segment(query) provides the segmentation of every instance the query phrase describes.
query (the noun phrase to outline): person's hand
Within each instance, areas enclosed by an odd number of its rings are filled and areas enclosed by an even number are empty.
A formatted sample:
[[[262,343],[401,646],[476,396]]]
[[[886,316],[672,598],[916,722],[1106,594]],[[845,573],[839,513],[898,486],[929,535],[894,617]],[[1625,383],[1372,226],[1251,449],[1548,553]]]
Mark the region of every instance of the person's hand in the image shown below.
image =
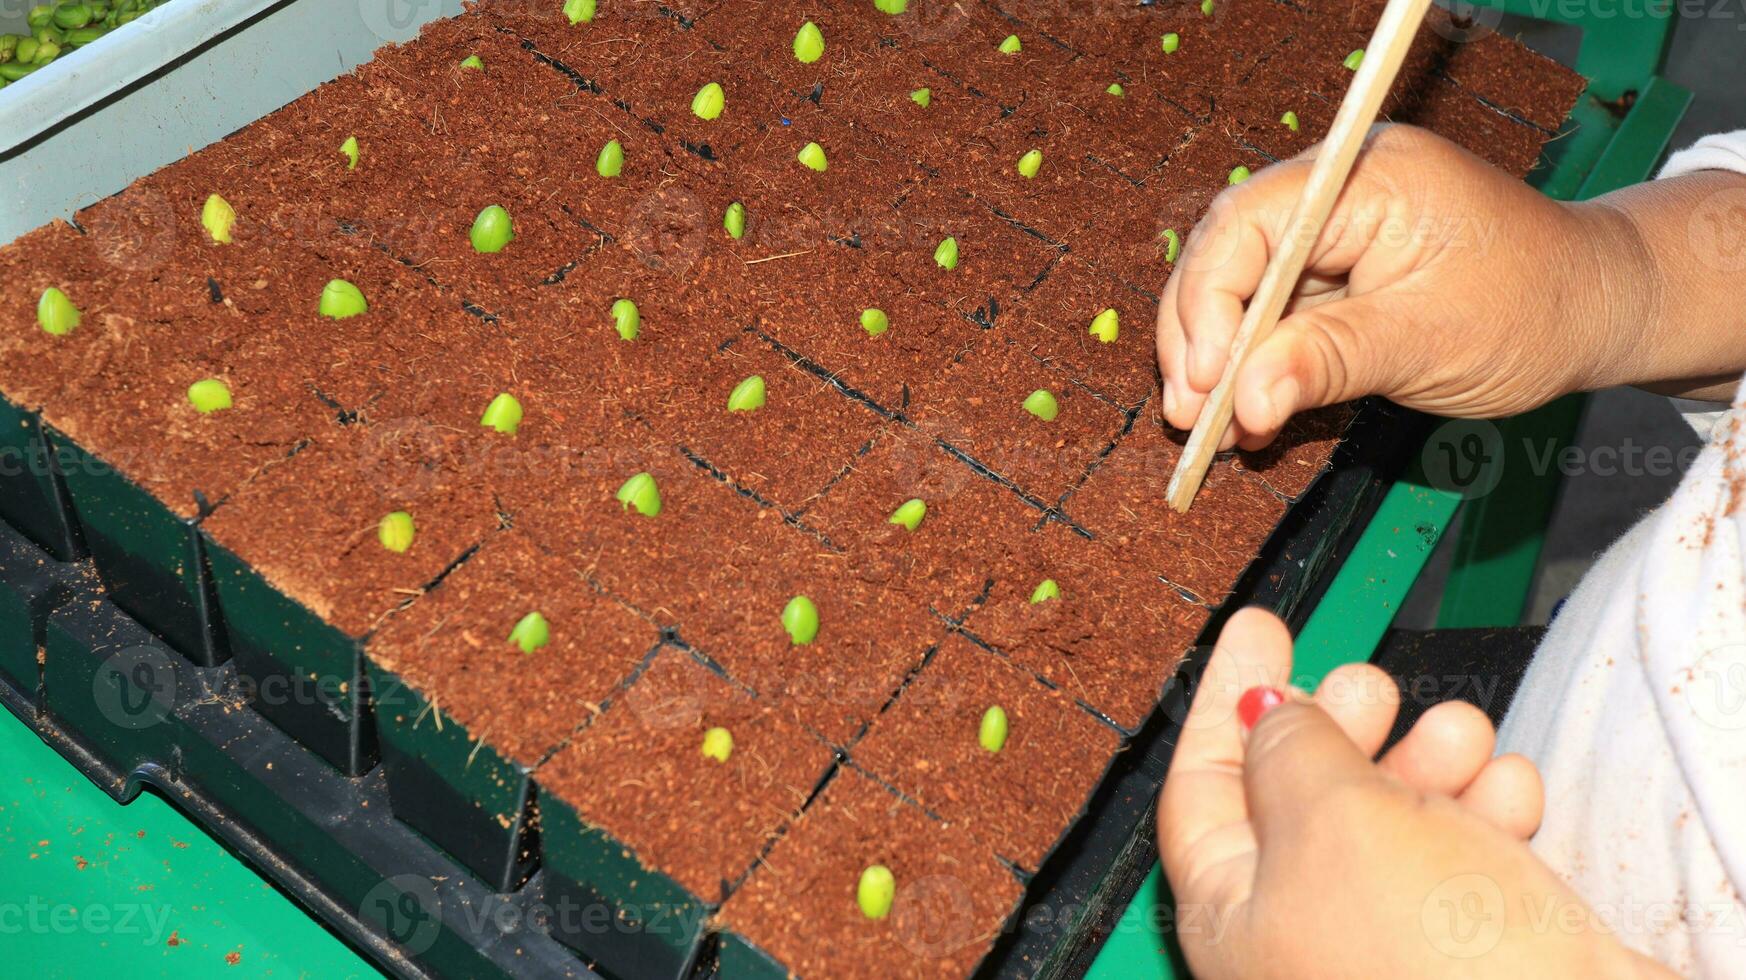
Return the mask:
[[[1312,254],[1304,277],[1274,334],[1251,351],[1236,380],[1233,440],[1254,449],[1268,442],[1293,413],[1374,393],[1437,415],[1491,418],[1515,414],[1597,383],[1629,342],[1614,325],[1643,322],[1626,297],[1604,287],[1603,274],[1631,250],[1630,222],[1606,207],[1560,205],[1439,136],[1406,126],[1380,126],[1373,132]],[[1161,297],[1157,334],[1165,418],[1176,427],[1189,428],[1222,372],[1242,314],[1283,234],[1318,147],[1223,191],[1191,235]]]
[[[1521,756],[1493,757],[1493,728],[1479,709],[1454,701],[1435,706],[1378,762],[1371,761],[1391,730],[1399,699],[1391,679],[1370,665],[1351,665],[1332,672],[1312,698],[1287,693],[1292,641],[1283,623],[1267,612],[1246,608],[1225,625],[1190,710],[1160,798],[1158,835],[1163,865],[1177,905],[1177,931],[1190,966],[1199,979],[1323,976],[1601,976],[1639,974],[1659,970],[1603,933],[1583,902],[1531,853],[1525,842],[1538,825],[1544,796],[1536,770]]]

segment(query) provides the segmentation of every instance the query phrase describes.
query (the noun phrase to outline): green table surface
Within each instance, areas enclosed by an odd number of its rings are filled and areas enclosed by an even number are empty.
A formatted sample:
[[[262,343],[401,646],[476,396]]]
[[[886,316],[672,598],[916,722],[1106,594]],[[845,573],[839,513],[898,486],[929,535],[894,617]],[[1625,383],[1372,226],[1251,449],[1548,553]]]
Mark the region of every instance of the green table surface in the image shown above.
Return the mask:
[[[378,976],[377,972],[273,886],[160,797],[144,792],[126,806],[118,805],[7,711],[0,710],[0,755],[8,770],[0,780],[0,963],[5,975],[24,980],[43,978],[173,978],[317,977],[326,980]]]

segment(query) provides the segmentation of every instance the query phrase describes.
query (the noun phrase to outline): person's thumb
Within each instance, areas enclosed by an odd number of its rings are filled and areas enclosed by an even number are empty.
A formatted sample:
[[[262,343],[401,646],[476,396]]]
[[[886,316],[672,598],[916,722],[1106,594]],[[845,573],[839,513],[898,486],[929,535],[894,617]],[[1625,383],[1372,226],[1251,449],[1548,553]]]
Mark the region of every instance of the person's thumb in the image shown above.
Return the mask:
[[[1296,413],[1375,394],[1392,395],[1416,375],[1416,345],[1398,342],[1410,312],[1402,309],[1400,300],[1378,292],[1331,301],[1295,312],[1281,320],[1274,332],[1251,352],[1236,378],[1235,417],[1247,432],[1273,435]]]
[[[1289,701],[1266,712],[1254,725],[1245,749],[1243,767],[1247,803],[1258,842],[1265,849],[1270,837],[1297,824],[1321,796],[1381,779],[1372,761],[1353,743],[1332,717],[1315,704]]]

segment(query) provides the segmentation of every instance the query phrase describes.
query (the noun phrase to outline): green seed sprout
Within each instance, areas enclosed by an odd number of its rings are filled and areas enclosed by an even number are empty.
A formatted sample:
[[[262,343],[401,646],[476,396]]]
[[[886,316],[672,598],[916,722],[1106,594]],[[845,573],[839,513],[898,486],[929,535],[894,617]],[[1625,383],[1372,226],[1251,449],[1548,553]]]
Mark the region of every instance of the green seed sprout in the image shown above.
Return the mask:
[[[597,9],[597,0],[566,0],[562,9],[571,26],[590,22],[594,19]]]
[[[1215,8],[1215,4],[1214,0],[1202,0],[1200,6],[1200,10],[1204,16],[1211,16],[1214,12]]]
[[[483,208],[476,217],[469,234],[470,242],[477,253],[496,253],[502,251],[514,238],[513,225],[509,214],[502,206],[493,204]]]
[[[203,206],[201,220],[203,226],[215,243],[232,243],[231,232],[236,219],[236,214],[232,206],[221,196],[215,193],[207,198]]]
[[[1365,50],[1361,48],[1354,50],[1346,56],[1342,63],[1345,68],[1352,71],[1357,71],[1362,63],[1365,55]]]
[[[860,325],[870,337],[876,337],[886,332],[889,328],[889,317],[883,310],[876,308],[869,308],[862,311],[860,318]]]
[[[890,869],[882,865],[871,865],[863,871],[858,882],[856,896],[858,905],[863,915],[872,920],[883,920],[889,915],[894,901],[896,884],[894,876]]]
[[[458,66],[462,69],[466,69],[481,70],[485,67],[483,61],[477,54],[473,54],[464,59]]]
[[[48,287],[41,295],[37,309],[38,322],[42,330],[54,336],[64,336],[70,333],[80,325],[81,313],[62,290],[56,287]]]
[[[874,0],[875,8],[885,13],[895,15],[904,13],[907,9],[908,0]]]
[[[1038,604],[1060,597],[1060,588],[1054,579],[1045,579],[1034,588],[1029,600],[1031,604]]]
[[[956,269],[959,261],[959,246],[955,237],[946,237],[937,247],[934,253],[934,260],[940,267],[949,271]]]
[[[347,280],[339,279],[332,279],[324,287],[318,302],[318,313],[337,320],[365,313],[368,309],[367,301],[359,288]]]
[[[1166,245],[1165,254],[1166,263],[1174,264],[1180,255],[1181,241],[1179,234],[1173,229],[1166,229],[1161,236],[1165,241]]]
[[[615,329],[623,341],[635,341],[640,334],[640,311],[634,301],[622,298],[614,302],[611,311]]]
[[[212,378],[207,378],[194,383],[187,389],[187,398],[196,411],[202,414],[210,414],[231,408],[233,404],[230,390],[223,380]]]
[[[480,424],[501,434],[515,435],[523,418],[523,408],[517,399],[509,393],[503,392],[494,397],[481,416]]]
[[[737,201],[730,204],[725,213],[723,224],[731,238],[738,241],[744,237],[746,230],[746,209],[743,203]]]
[[[817,607],[811,599],[805,595],[796,595],[786,604],[781,615],[781,621],[784,629],[790,637],[793,645],[809,645],[816,637],[820,626]]]
[[[624,149],[618,140],[614,139],[609,141],[601,150],[597,158],[596,169],[600,176],[607,178],[615,178],[621,174],[624,166]]]
[[[713,121],[721,116],[725,108],[725,91],[719,83],[711,82],[701,88],[694,97],[690,109],[698,118],[708,121]]]
[[[766,405],[766,384],[761,375],[754,375],[746,378],[737,384],[730,394],[727,403],[728,412],[752,412]]]
[[[412,517],[407,511],[395,511],[384,516],[379,524],[378,533],[379,542],[385,549],[398,554],[403,554],[409,550],[415,540],[415,525]]]
[[[340,153],[347,158],[347,170],[355,170],[358,164],[360,155],[360,148],[356,136],[349,136],[340,146]]]
[[[1040,171],[1043,161],[1043,156],[1040,150],[1032,149],[1024,154],[1017,163],[1017,170],[1019,174],[1028,179],[1036,177]]]
[[[550,624],[540,612],[533,610],[520,619],[512,629],[508,637],[508,642],[520,648],[524,654],[531,654],[550,642]]]
[[[1015,54],[1022,51],[1022,41],[1016,34],[1008,36],[1000,42],[998,49],[1001,53],[1008,54]]]
[[[1059,404],[1055,394],[1045,389],[1038,389],[1025,398],[1023,405],[1024,409],[1034,416],[1044,421],[1053,421],[1059,414]]]
[[[1009,722],[1004,709],[997,704],[986,709],[979,724],[978,741],[981,747],[991,753],[999,753],[1006,743],[1009,731]]]
[[[798,31],[793,41],[793,52],[796,59],[803,64],[811,64],[817,62],[822,56],[825,50],[825,40],[821,30],[814,22],[809,20]]]
[[[1120,83],[1113,83],[1105,90],[1107,95],[1118,97],[1125,97],[1125,90]]]
[[[1239,165],[1232,170],[1228,177],[1228,184],[1233,185],[1239,184],[1247,180],[1252,176],[1252,172],[1247,166]]]
[[[1300,127],[1299,119],[1296,113],[1288,110],[1280,117],[1280,123],[1294,133],[1299,131]]]
[[[910,94],[910,99],[919,106],[925,109],[931,106],[931,89],[925,87],[914,90]]]
[[[888,523],[901,526],[910,531],[916,530],[922,522],[926,514],[926,505],[924,501],[918,498],[912,498],[904,503],[892,513],[888,519]]]
[[[1167,54],[1175,53],[1179,49],[1181,41],[1179,34],[1173,32],[1164,34],[1162,38],[1161,45],[1163,52]]]
[[[1088,332],[1102,343],[1114,343],[1119,337],[1119,312],[1113,308],[1106,308],[1093,319]]]
[[[640,514],[647,517],[654,517],[659,515],[662,509],[662,502],[657,485],[652,474],[645,471],[635,474],[624,482],[616,493],[616,498],[626,512],[633,508]]]
[[[705,731],[701,746],[701,754],[705,757],[724,764],[728,761],[733,750],[733,738],[728,729],[721,727],[713,727]]]
[[[797,158],[801,164],[816,172],[825,172],[828,168],[828,161],[824,149],[816,142],[809,142],[799,153]]]

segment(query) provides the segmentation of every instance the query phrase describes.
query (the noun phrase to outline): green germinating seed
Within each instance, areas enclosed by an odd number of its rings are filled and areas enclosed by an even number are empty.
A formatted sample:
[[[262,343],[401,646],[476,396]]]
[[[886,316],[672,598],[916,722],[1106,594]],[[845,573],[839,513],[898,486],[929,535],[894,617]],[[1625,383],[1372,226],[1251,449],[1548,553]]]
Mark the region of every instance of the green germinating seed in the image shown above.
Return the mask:
[[[597,0],[566,0],[562,9],[571,26],[590,22],[595,18],[597,7]]]
[[[807,595],[795,595],[785,606],[781,615],[781,622],[784,629],[790,637],[793,645],[808,645],[817,637],[820,625],[818,609],[813,601]]]
[[[1043,161],[1043,155],[1039,149],[1031,149],[1020,158],[1017,164],[1017,170],[1020,175],[1028,179],[1036,177],[1040,171]]]
[[[914,90],[910,94],[910,100],[926,110],[931,104],[931,89],[925,87]]]
[[[708,729],[704,734],[701,745],[701,755],[718,763],[727,763],[734,748],[733,738],[728,729],[719,726]]]
[[[919,527],[926,515],[926,505],[924,501],[918,498],[912,498],[901,505],[894,511],[888,519],[888,523],[901,526],[910,531],[914,531]]]
[[[473,54],[464,59],[459,66],[462,69],[468,69],[481,70],[485,67],[481,58],[477,55]]]
[[[652,474],[645,471],[635,474],[624,482],[616,493],[615,498],[622,506],[625,511],[635,508],[639,514],[649,517],[658,516],[662,509],[662,502],[656,482]]]
[[[907,11],[908,0],[874,0],[875,8],[885,13],[894,15],[903,13]]]
[[[1356,49],[1349,53],[1343,61],[1343,65],[1347,70],[1356,71],[1361,65],[1365,55],[1365,49]]]
[[[397,554],[407,552],[413,544],[415,537],[415,525],[412,517],[407,511],[394,511],[384,516],[379,524],[378,537],[380,544],[386,549]]]
[[[214,378],[209,378],[194,382],[187,390],[188,402],[201,414],[210,414],[232,408],[232,396],[229,388],[224,381]]]
[[[550,625],[544,616],[537,610],[528,613],[515,624],[508,637],[508,642],[516,646],[525,654],[531,654],[550,642]]]
[[[876,337],[886,332],[889,328],[889,317],[883,310],[876,308],[869,308],[862,311],[860,318],[860,325],[870,337]]]
[[[1179,234],[1173,229],[1166,229],[1161,236],[1166,243],[1165,258],[1166,263],[1174,264],[1179,257],[1181,246],[1181,240]]]
[[[1252,176],[1252,172],[1247,166],[1239,165],[1232,170],[1228,177],[1228,184],[1233,185],[1239,184],[1247,180]]]
[[[1060,597],[1060,588],[1054,579],[1045,579],[1034,588],[1029,600],[1031,604],[1038,604]]]
[[[1179,34],[1173,32],[1164,34],[1162,38],[1161,44],[1163,52],[1167,54],[1175,53],[1179,49],[1181,41]]]
[[[515,435],[523,418],[523,408],[517,399],[510,393],[504,392],[497,394],[488,405],[481,417],[480,424],[501,434]]]
[[[699,118],[708,121],[716,120],[721,116],[725,108],[725,91],[719,83],[711,82],[702,87],[693,98],[691,106],[692,113]]]
[[[955,237],[946,237],[937,247],[934,253],[934,260],[942,268],[949,271],[955,270],[959,262],[959,246]]]
[[[1106,94],[1116,97],[1125,97],[1125,90],[1120,83],[1111,83],[1106,90]]]
[[[793,55],[802,64],[811,64],[817,62],[822,56],[825,50],[825,40],[821,30],[814,22],[809,20],[802,25],[793,41]]]
[[[994,705],[985,710],[980,722],[978,732],[978,741],[981,747],[991,753],[999,753],[1006,743],[1009,732],[1009,722],[1005,711],[1000,705]]]
[[[227,244],[232,242],[231,232],[236,219],[236,213],[230,204],[221,196],[215,193],[208,196],[203,206],[201,218],[202,225],[214,242]]]
[[[1059,414],[1060,408],[1056,396],[1051,392],[1045,389],[1038,389],[1027,396],[1023,403],[1024,409],[1034,416],[1044,421],[1053,421]]]
[[[999,43],[998,49],[1001,53],[1008,54],[1015,54],[1022,51],[1022,40],[1016,35],[1009,35]]]
[[[816,142],[810,142],[798,153],[797,158],[801,164],[816,172],[824,172],[828,170],[828,161],[824,150],[821,145]]]
[[[1300,123],[1297,114],[1293,111],[1288,110],[1280,117],[1280,123],[1286,127],[1292,132],[1298,132],[1300,128]]]
[[[1107,308],[1095,316],[1089,328],[1089,334],[1103,343],[1111,343],[1117,340],[1119,335],[1119,312],[1113,308]]]
[[[859,909],[866,918],[874,920],[883,920],[889,915],[894,901],[896,884],[894,876],[890,869],[882,865],[872,865],[863,870],[857,884],[856,897]]]
[[[740,381],[731,392],[727,401],[728,412],[752,412],[766,405],[766,383],[761,375],[752,375]]]
[[[614,302],[611,311],[615,329],[623,341],[635,341],[640,334],[640,312],[636,302],[626,298],[621,298]]]
[[[1214,0],[1203,0],[1199,8],[1204,16],[1211,16],[1214,12],[1215,8],[1215,4]]]
[[[358,164],[360,156],[360,147],[356,136],[348,136],[346,140],[341,144],[340,149],[341,154],[346,157],[348,170],[355,170]]]
[[[469,240],[477,253],[496,253],[502,251],[514,238],[513,227],[510,215],[502,206],[493,204],[486,207],[479,212],[469,232]]]
[[[622,172],[624,165],[624,149],[618,140],[614,139],[603,146],[597,158],[596,169],[600,176],[608,178],[618,177]]]
[[[739,240],[743,238],[746,232],[746,209],[743,203],[736,201],[729,205],[724,215],[723,225],[732,239]]]
[[[343,279],[332,279],[325,285],[318,301],[318,311],[321,315],[336,319],[340,319],[362,314],[368,311],[368,304],[360,289],[355,285]]]
[[[62,290],[56,287],[48,287],[41,295],[37,308],[37,316],[39,325],[43,331],[54,336],[65,336],[80,326],[81,313]]]

